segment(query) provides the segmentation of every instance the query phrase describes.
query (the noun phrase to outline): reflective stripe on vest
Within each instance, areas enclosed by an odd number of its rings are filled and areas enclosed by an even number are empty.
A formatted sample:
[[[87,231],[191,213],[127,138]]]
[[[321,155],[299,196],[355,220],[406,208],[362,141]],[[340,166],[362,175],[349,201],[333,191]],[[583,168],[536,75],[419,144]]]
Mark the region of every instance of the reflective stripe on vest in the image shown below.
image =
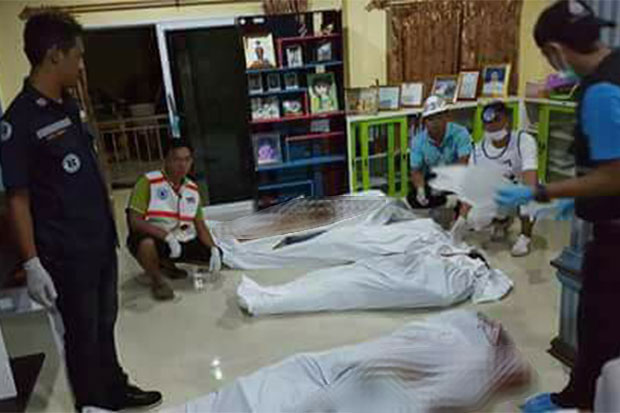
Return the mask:
[[[197,185],[190,181],[188,181],[182,185],[178,192],[176,192],[161,171],[154,171],[145,174],[149,182],[150,192],[150,199],[146,214],[146,219],[159,226],[167,230],[171,230],[179,226],[181,222],[192,226],[200,205],[200,197]]]

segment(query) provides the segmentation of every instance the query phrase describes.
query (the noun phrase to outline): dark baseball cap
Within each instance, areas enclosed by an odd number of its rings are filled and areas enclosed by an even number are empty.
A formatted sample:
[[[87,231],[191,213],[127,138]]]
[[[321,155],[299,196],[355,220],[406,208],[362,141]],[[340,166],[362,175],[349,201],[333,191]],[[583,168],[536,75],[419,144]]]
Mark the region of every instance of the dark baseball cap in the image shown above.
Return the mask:
[[[483,107],[482,114],[482,122],[486,124],[495,122],[500,119],[500,115],[505,115],[509,112],[506,106],[502,101],[494,101],[487,104]]]
[[[600,29],[603,27],[616,27],[614,22],[602,19],[596,16],[590,6],[581,0],[560,0],[555,3],[544,11],[539,17],[534,30],[534,37],[537,44],[540,47],[549,42],[556,42],[563,43],[570,47],[578,48],[590,45],[600,39]]]

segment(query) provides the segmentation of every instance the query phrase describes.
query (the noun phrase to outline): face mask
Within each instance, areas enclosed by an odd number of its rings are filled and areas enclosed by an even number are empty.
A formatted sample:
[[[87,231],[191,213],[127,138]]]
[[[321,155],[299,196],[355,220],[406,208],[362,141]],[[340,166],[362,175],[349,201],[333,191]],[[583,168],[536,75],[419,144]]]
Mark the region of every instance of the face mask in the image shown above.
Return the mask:
[[[492,141],[497,142],[503,140],[508,134],[508,133],[507,129],[503,129],[495,132],[485,132],[485,138],[489,139]]]
[[[555,69],[558,70],[559,75],[563,78],[567,80],[578,82],[580,79],[580,77],[574,70],[566,61],[564,57],[559,53],[551,58],[550,62]]]

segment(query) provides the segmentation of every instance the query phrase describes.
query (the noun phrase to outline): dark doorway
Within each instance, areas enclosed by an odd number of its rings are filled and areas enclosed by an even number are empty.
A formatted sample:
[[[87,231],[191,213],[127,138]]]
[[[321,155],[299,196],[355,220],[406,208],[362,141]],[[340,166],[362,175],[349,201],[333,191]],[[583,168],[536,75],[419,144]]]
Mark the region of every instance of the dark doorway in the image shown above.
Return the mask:
[[[180,117],[182,134],[190,140],[195,148],[195,168],[197,180],[208,193],[209,203],[216,204],[251,199],[253,195],[253,175],[251,153],[247,123],[247,97],[245,76],[244,53],[240,36],[236,26],[181,30],[169,32],[166,37],[170,59],[170,64],[178,112]]]

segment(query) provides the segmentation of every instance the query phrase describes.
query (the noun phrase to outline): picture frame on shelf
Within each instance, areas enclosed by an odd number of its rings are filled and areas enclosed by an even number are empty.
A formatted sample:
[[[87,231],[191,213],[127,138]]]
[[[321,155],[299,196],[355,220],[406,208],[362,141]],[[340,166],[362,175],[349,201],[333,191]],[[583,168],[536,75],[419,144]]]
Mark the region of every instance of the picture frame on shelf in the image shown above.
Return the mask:
[[[250,70],[271,69],[277,66],[275,51],[272,33],[265,34],[246,36],[244,38],[244,43],[246,63],[246,68]]]
[[[319,44],[316,50],[316,58],[317,62],[328,62],[334,60],[333,49],[333,45],[331,41],[327,41],[329,42],[324,42]]]
[[[253,121],[276,119],[280,118],[280,110],[279,99],[276,97],[269,97],[265,98],[251,98],[251,117]]]
[[[277,119],[281,117],[280,108],[280,102],[278,98],[279,97],[271,96],[269,97],[263,98],[263,111],[266,115],[265,119]]]
[[[278,133],[268,132],[270,133],[258,133],[252,135],[252,140],[254,152],[255,164],[258,166],[279,164],[283,162],[280,138],[280,134]]]
[[[330,124],[330,120],[328,119],[319,119],[315,120],[312,120],[310,124],[310,129],[311,133],[328,133],[331,131]]]
[[[330,72],[324,73],[307,74],[307,81],[310,98],[310,112],[314,114],[323,113],[334,112],[339,110],[336,82],[334,73]]]
[[[455,101],[458,82],[458,75],[439,75],[435,76],[433,84],[431,91],[431,95],[437,96],[443,99],[448,103],[452,103]]]
[[[357,115],[373,115],[377,113],[379,109],[379,91],[377,87],[369,87],[365,88],[350,88],[345,90],[346,104],[346,110],[348,114]]]
[[[408,108],[421,107],[423,102],[423,97],[424,85],[422,82],[414,82],[410,83],[403,83],[400,88],[401,104],[402,107]]]
[[[459,72],[458,80],[456,100],[459,101],[467,101],[476,100],[478,95],[478,88],[480,75],[480,71],[476,70],[467,70]]]
[[[281,90],[281,86],[280,75],[279,73],[269,73],[267,76],[267,90],[270,92],[276,92]]]
[[[379,111],[394,111],[400,109],[400,86],[379,86]]]
[[[283,75],[284,81],[284,89],[287,90],[294,90],[299,89],[299,80],[298,76],[296,72],[288,72]]]
[[[287,67],[292,68],[298,68],[304,66],[303,55],[303,50],[301,45],[292,45],[285,48],[287,63]]]
[[[259,74],[249,74],[248,77],[248,90],[249,94],[259,94],[263,93],[262,76]]]
[[[300,116],[304,115],[304,106],[302,98],[298,97],[296,98],[289,98],[283,99],[282,104],[282,112],[284,117],[291,117]]]
[[[483,84],[481,96],[486,97],[505,97],[508,95],[508,91],[510,76],[511,65],[508,63],[503,63],[501,64],[493,64],[484,66],[482,73]]]

